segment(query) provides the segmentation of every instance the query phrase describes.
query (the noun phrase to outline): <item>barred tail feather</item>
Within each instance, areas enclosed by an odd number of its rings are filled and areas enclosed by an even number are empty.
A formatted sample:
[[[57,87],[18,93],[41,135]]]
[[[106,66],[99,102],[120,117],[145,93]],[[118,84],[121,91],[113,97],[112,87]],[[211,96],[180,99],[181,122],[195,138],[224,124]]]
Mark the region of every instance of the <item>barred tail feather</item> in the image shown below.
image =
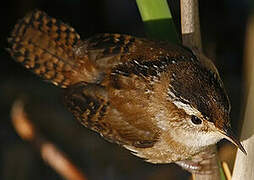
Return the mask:
[[[8,50],[14,59],[24,65],[28,69],[34,72],[34,73],[58,86],[62,87],[66,87],[71,84],[71,79],[73,68],[78,65],[73,48],[80,38],[73,28],[66,24],[54,18],[49,17],[46,13],[36,10],[26,16],[17,23],[12,32],[8,40],[11,46]]]

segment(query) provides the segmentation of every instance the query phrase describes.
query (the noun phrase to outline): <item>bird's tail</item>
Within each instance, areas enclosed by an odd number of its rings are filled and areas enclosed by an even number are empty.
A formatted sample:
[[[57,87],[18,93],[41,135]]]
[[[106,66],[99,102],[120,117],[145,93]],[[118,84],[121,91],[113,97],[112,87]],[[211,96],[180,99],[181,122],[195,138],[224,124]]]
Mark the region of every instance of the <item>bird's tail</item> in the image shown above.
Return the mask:
[[[75,79],[78,74],[77,72],[80,68],[82,61],[76,57],[74,49],[75,45],[79,42],[80,36],[73,28],[66,24],[60,21],[50,17],[45,13],[41,11],[37,10],[31,13],[30,13],[18,22],[15,26],[8,40],[10,47],[8,50],[13,58],[19,62],[28,69],[32,71],[44,79],[49,81],[56,85],[64,88],[76,81],[72,79]]]

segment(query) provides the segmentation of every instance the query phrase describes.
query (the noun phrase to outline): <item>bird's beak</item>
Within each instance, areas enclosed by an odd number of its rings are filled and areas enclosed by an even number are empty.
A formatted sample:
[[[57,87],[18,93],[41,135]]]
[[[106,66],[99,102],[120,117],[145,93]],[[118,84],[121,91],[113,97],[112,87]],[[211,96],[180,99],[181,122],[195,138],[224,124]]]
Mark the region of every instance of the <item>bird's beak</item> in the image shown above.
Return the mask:
[[[234,144],[246,155],[247,155],[247,153],[244,148],[240,142],[239,138],[234,134],[230,127],[224,127],[223,130],[222,134],[224,134],[226,139],[227,139]]]

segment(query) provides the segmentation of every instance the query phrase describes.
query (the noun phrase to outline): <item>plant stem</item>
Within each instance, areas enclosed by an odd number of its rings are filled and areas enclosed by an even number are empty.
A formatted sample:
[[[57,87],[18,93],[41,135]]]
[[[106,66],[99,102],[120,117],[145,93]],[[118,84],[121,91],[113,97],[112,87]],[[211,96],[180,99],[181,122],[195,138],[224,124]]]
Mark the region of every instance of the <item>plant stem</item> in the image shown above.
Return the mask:
[[[182,37],[182,44],[186,46],[191,48],[195,48],[199,50],[200,51],[202,51],[202,47],[200,31],[199,17],[198,0],[180,0],[181,12],[181,17]]]
[[[199,15],[198,0],[180,0],[181,12],[181,16],[182,38],[182,44],[192,49],[196,49],[200,52],[202,52],[202,47],[200,29],[199,19]],[[210,174],[197,174],[193,173],[193,179],[198,180],[216,180],[225,179],[223,172],[223,170],[219,167],[217,161],[218,163],[217,151],[215,146],[214,144],[213,151],[212,151],[207,150],[207,157],[212,157],[204,160],[207,164],[211,164],[214,168],[214,172]],[[210,156],[212,152],[215,154],[211,156]],[[219,172],[222,171],[222,173]]]
[[[254,89],[254,62],[253,64],[254,52],[253,50],[254,46],[254,14],[252,14],[252,15],[249,19],[247,27],[245,47],[245,54],[244,69],[246,85],[245,91],[247,95],[247,101],[246,105],[245,110],[243,125],[241,136],[242,139],[244,139],[243,143],[242,143],[244,147],[247,152],[247,156],[242,153],[238,149],[234,168],[233,173],[232,180],[245,179],[254,179],[254,123],[253,119],[254,115],[254,110],[253,112],[254,104],[254,97],[253,93]]]

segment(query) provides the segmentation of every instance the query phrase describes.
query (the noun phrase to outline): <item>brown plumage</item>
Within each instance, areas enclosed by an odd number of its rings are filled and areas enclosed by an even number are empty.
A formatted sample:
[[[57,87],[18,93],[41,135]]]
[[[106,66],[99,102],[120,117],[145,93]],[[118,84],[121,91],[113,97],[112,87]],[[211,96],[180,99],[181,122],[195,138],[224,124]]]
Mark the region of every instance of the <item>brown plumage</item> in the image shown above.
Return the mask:
[[[203,55],[180,46],[164,42],[148,40],[127,35],[113,34],[101,34],[82,40],[72,27],[60,21],[50,17],[41,11],[34,11],[19,21],[12,32],[8,40],[11,46],[8,50],[13,58],[44,79],[66,90],[64,96],[66,106],[83,125],[101,134],[105,139],[119,144],[130,150],[135,154],[153,163],[167,163],[185,160],[225,137],[229,139],[244,151],[238,140],[231,134],[229,121],[230,105],[228,98],[216,69],[209,59],[205,58]]]

